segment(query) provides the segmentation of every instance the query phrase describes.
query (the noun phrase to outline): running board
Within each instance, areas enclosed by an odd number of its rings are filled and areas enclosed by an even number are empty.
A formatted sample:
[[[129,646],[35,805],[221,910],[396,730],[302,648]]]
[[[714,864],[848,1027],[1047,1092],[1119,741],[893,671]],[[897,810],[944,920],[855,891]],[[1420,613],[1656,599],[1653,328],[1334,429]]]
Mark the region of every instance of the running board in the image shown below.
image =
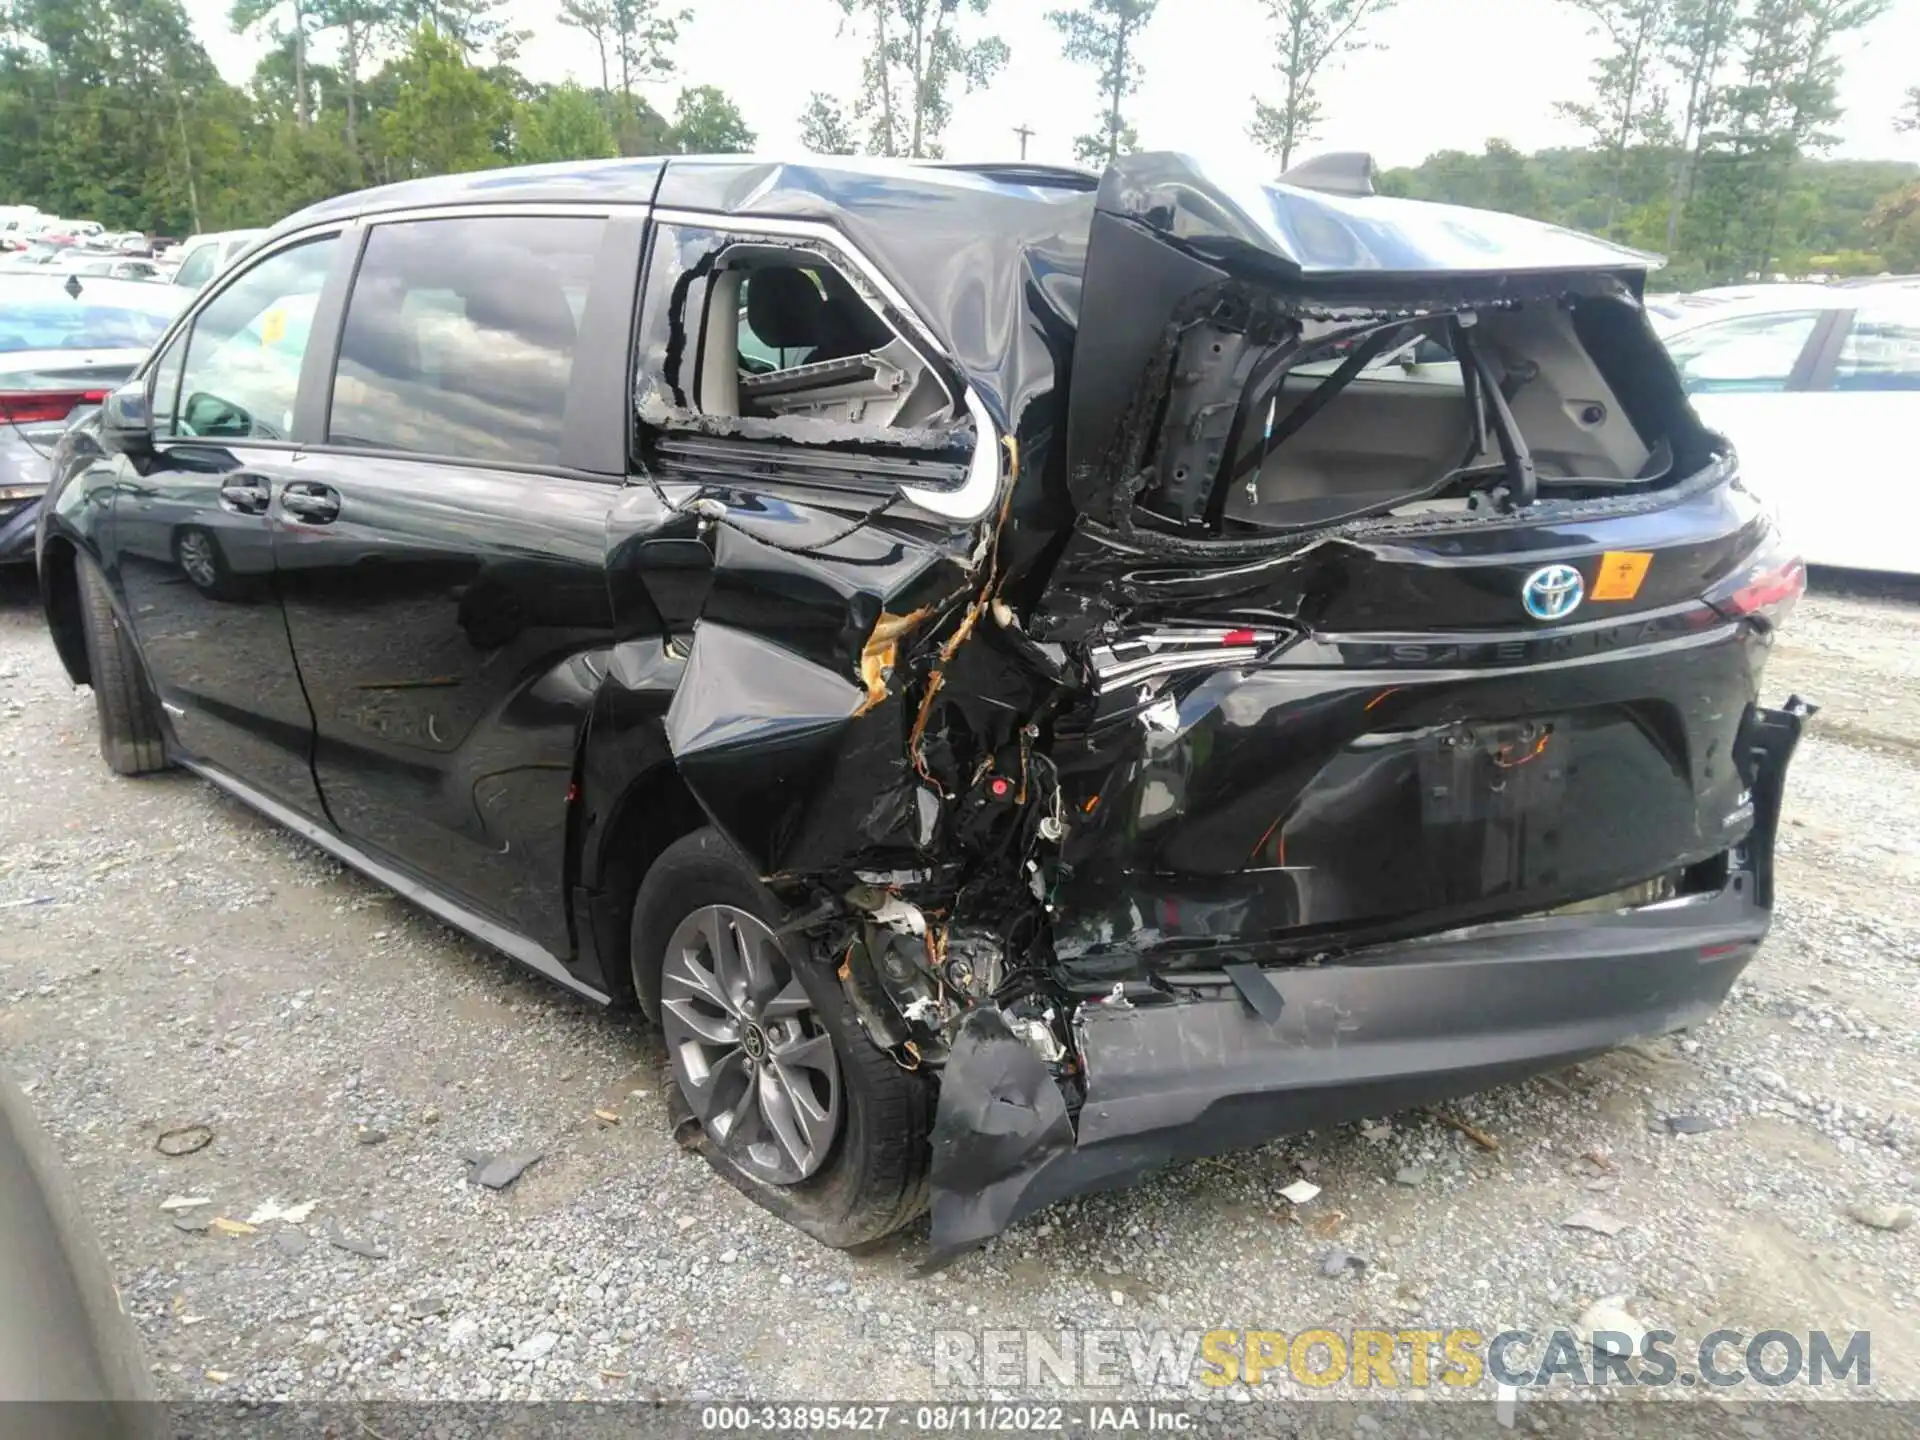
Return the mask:
[[[179,764],[358,871],[473,938],[601,1006],[611,1005],[611,997],[575,977],[557,957],[524,935],[494,923],[359,850],[350,843],[215,767],[175,756]]]

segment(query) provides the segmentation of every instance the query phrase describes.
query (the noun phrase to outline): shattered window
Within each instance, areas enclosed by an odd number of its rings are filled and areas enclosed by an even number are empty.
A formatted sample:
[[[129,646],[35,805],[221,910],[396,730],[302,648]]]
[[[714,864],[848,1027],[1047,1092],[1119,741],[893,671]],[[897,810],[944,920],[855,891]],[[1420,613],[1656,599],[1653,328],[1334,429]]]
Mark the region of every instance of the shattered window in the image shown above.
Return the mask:
[[[1479,508],[1553,487],[1602,487],[1656,478],[1672,459],[1638,433],[1601,373],[1566,305],[1540,304],[1390,320],[1306,321],[1294,336],[1263,345],[1248,344],[1231,368],[1230,384],[1245,397],[1232,411],[1214,407],[1202,392],[1170,412],[1161,462],[1163,512],[1187,521],[1212,519],[1266,528],[1320,527],[1387,512]],[[1203,330],[1194,340],[1212,354],[1222,342]],[[1197,354],[1194,374],[1207,370],[1206,354]]]
[[[850,424],[909,427],[935,419],[951,407],[946,395],[913,351],[873,309],[844,272],[811,256],[792,252],[763,254],[749,246],[726,257],[711,279],[705,310],[696,399],[706,415],[765,420],[812,418]]]
[[[855,262],[840,255],[831,243],[668,224],[657,226],[645,279],[636,387],[638,417],[649,427],[762,442],[906,447],[923,451],[965,448],[972,426],[963,404],[964,384],[947,360],[881,298]]]

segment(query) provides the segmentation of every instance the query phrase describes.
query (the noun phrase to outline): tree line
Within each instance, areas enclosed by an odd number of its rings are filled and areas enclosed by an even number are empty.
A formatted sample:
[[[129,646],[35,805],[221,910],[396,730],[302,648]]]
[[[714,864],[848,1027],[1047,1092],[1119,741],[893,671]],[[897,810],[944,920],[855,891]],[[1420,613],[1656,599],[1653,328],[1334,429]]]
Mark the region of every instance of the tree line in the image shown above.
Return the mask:
[[[518,163],[633,154],[743,152],[755,142],[735,103],[717,86],[682,86],[665,114],[636,87],[674,79],[672,50],[685,15],[654,0],[563,0],[562,20],[583,30],[609,56],[599,88],[535,83],[514,64],[524,34],[505,19],[505,0],[234,0],[232,31],[265,37],[270,46],[244,88],[223,81],[179,0],[0,0],[0,203],[31,203],[51,212],[164,235],[268,224],[307,204],[377,182]]]
[[[502,0],[234,0],[231,28],[270,43],[245,87],[222,81],[178,0],[0,0],[0,154],[7,155],[5,199],[163,233],[265,223],[316,199],[380,181],[505,164],[599,156],[745,151],[756,141],[733,100],[717,87],[677,85],[675,46],[692,13],[665,0],[559,0],[558,19],[578,33],[598,85],[534,83],[515,65],[522,39]],[[1495,137],[1479,153],[1445,152],[1382,177],[1389,192],[1510,210],[1668,253],[1671,283],[1700,283],[1781,272],[1920,269],[1920,167],[1828,160],[1841,107],[1841,49],[1886,11],[1892,0],[1560,0],[1586,19],[1596,53],[1583,93],[1555,108],[1584,134],[1584,146],[1526,153]],[[839,42],[859,64],[852,93],[812,92],[797,118],[803,146],[818,153],[940,158],[955,98],[990,84],[1011,56],[993,21],[1020,0],[839,0]],[[1272,62],[1269,84],[1245,101],[1240,122],[1282,170],[1338,129],[1323,100],[1326,77],[1387,41],[1395,8],[1441,0],[1258,0]],[[1135,122],[1161,0],[1066,0],[1043,12],[1065,58],[1088,72],[1100,97],[1072,151],[1093,167],[1153,142]],[[1894,122],[1920,129],[1920,86]]]

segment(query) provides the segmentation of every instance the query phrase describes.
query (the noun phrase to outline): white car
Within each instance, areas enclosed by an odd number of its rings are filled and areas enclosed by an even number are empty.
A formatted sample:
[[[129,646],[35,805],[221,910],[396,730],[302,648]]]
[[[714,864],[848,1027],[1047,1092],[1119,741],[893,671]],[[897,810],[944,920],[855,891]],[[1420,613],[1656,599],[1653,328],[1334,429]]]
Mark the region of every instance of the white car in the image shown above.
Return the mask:
[[[171,282],[198,291],[230,262],[248,249],[265,232],[257,228],[200,234],[190,237],[168,257],[170,263],[177,257],[178,263]]]
[[[1878,286],[1776,287],[1778,293],[1730,301],[1667,328],[1663,337],[1701,420],[1733,441],[1746,482],[1773,512],[1785,536],[1811,565],[1920,575],[1920,484],[1914,483],[1913,438],[1920,430],[1920,290],[1895,284]]]

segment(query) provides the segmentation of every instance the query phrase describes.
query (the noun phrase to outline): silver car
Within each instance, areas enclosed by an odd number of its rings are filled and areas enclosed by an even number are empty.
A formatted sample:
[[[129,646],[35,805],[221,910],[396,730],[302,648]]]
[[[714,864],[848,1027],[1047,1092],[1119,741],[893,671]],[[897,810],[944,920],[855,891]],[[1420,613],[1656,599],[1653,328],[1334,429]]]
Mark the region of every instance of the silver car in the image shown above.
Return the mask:
[[[28,1401],[65,1402],[31,1410],[32,1421],[14,1415],[38,1434],[83,1436],[162,1434],[154,1406],[128,1406],[123,1402],[149,1400],[152,1393],[134,1327],[63,1167],[35,1122],[24,1096],[6,1075],[0,1073],[0,1400],[8,1410]]]
[[[54,273],[0,273],[0,563],[31,563],[38,506],[47,482],[47,456],[63,431],[98,406],[106,393],[128,378],[190,296],[183,288],[138,281]]]

